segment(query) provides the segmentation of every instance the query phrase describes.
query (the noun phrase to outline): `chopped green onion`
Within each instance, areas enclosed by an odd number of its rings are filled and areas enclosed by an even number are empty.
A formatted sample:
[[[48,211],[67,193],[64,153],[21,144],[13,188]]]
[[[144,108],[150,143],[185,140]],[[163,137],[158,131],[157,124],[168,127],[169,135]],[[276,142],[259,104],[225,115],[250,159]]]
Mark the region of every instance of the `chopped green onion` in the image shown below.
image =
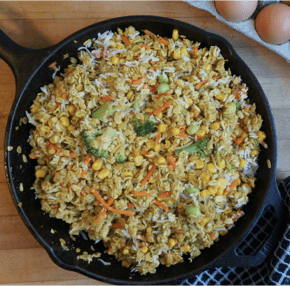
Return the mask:
[[[185,212],[189,215],[192,215],[197,217],[201,216],[201,212],[199,208],[195,206],[188,206]]]
[[[232,167],[230,163],[227,163],[227,168],[228,172],[232,173],[230,172],[232,172]]]
[[[195,134],[200,128],[201,127],[197,124],[190,124],[186,131],[187,131],[188,134],[191,135]]]
[[[217,161],[220,162],[220,150],[217,150]]]
[[[170,88],[169,84],[165,83],[162,83],[158,86],[157,90],[159,94],[162,94],[170,90]]]
[[[135,101],[134,102],[134,107],[135,109],[139,109],[140,107],[140,106],[139,102]]]
[[[188,188],[187,186],[186,192],[189,194],[200,192],[200,189],[198,187],[190,186]]]
[[[228,113],[232,113],[236,112],[236,104],[232,104],[232,105],[228,107],[227,112]]]
[[[254,139],[253,140],[256,146],[259,146],[259,144],[258,140]]]
[[[240,102],[236,102],[236,108],[238,111],[241,107],[241,103]]]
[[[164,74],[160,74],[158,77],[158,81],[161,83],[169,83],[169,81],[168,77],[163,75]]]

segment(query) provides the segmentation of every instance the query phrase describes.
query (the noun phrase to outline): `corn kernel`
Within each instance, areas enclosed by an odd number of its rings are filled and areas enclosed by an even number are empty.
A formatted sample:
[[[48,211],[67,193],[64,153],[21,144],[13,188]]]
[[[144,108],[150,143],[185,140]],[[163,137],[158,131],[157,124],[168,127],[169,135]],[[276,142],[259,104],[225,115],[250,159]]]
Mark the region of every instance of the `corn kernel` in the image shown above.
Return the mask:
[[[244,131],[241,137],[245,138],[244,139],[248,137],[248,134],[245,132]]]
[[[68,131],[71,132],[75,131],[75,127],[73,125],[69,125],[67,128]]]
[[[177,29],[174,29],[172,33],[172,38],[173,40],[177,40],[179,37],[179,33]]]
[[[126,177],[133,177],[133,173],[129,171],[125,171],[127,172],[123,172],[123,175]]]
[[[54,126],[54,123],[55,125],[58,120],[57,117],[52,117],[54,118],[50,118],[48,121],[48,125],[52,130]]]
[[[40,127],[40,130],[44,132],[48,132],[47,133],[51,131],[49,130],[51,130],[49,126],[44,125]]]
[[[191,105],[192,107],[193,101],[190,97],[186,97],[186,99],[190,102],[188,103],[190,108]]]
[[[153,140],[149,140],[146,142],[145,143],[148,149],[153,149],[154,147],[154,141]]]
[[[210,174],[209,174],[206,172],[201,172],[200,177],[200,178],[203,182],[203,184],[204,184],[208,182],[210,178]]]
[[[166,140],[165,143],[165,148],[168,149],[169,149],[171,145],[169,140]]]
[[[134,160],[136,166],[140,166],[142,163],[143,159],[144,159],[142,155],[139,155],[135,157]]]
[[[200,130],[196,132],[196,135],[199,137],[205,136],[205,130],[200,129]]]
[[[163,113],[161,112],[157,114],[156,117],[156,118],[161,119],[163,118]]]
[[[231,88],[226,88],[225,90],[227,94],[231,94],[232,90]]]
[[[244,168],[246,165],[247,161],[243,159],[240,161],[240,168]]]
[[[204,162],[202,160],[198,159],[196,159],[195,162],[196,169],[202,169],[204,166]]]
[[[205,226],[209,220],[209,218],[208,217],[204,217],[199,224],[201,226]]]
[[[252,156],[258,156],[259,155],[259,151],[255,149],[256,150],[252,150],[250,154]]]
[[[222,196],[224,192],[224,189],[219,187],[216,194],[218,196]]]
[[[209,71],[212,67],[212,65],[208,63],[204,68],[205,71]]]
[[[224,100],[225,96],[225,94],[221,93],[220,93],[216,95],[216,99],[222,101]]]
[[[177,60],[180,59],[180,50],[175,50],[173,53],[173,58]]]
[[[227,180],[223,178],[219,178],[218,181],[220,188],[225,189],[226,188],[226,184],[228,181]]]
[[[247,194],[248,194],[252,192],[252,190],[249,184],[244,183],[241,187],[243,187],[241,188],[247,192]]]
[[[39,108],[38,106],[34,105],[33,105],[31,109],[30,108],[31,113],[35,113]]]
[[[151,113],[155,110],[152,108],[146,108],[145,111],[147,113]]]
[[[260,139],[265,140],[266,139],[266,135],[265,132],[261,131],[259,131],[258,130],[257,135]]]
[[[122,44],[118,43],[117,49],[122,49],[126,47]]]
[[[215,130],[215,131],[219,129],[220,127],[220,122],[215,122],[211,124],[210,127],[211,130]]]
[[[159,143],[154,146],[154,151],[158,153],[159,152],[161,148],[161,143],[160,145]]]
[[[213,163],[209,163],[207,166],[207,170],[211,173],[216,173],[217,171],[217,170],[214,164]]]
[[[167,131],[168,127],[168,125],[166,124],[161,124],[158,126],[158,130],[162,133]]]
[[[128,268],[130,268],[131,264],[132,264],[131,261],[126,260],[122,260],[122,266]]]
[[[221,160],[219,160],[221,161],[217,163],[218,167],[222,169],[226,168],[225,167],[225,160],[223,159]]]
[[[150,226],[149,225],[146,229],[146,235],[148,236],[152,234],[152,227]]]
[[[75,107],[73,105],[69,105],[68,107],[68,111],[72,117],[75,113]]]
[[[175,127],[171,129],[171,133],[174,135],[178,135],[180,133],[180,129],[177,127]]]
[[[238,137],[242,135],[243,134],[243,130],[239,127],[234,130],[234,134]]]
[[[150,181],[150,183],[155,184],[157,180],[156,178],[151,178]],[[157,199],[158,199],[158,198],[157,197]]]
[[[168,242],[169,247],[172,248],[176,245],[176,240],[172,238],[170,238]]]
[[[182,47],[180,50],[180,54],[184,56],[187,56],[188,54],[186,47]]]
[[[130,100],[132,99],[134,93],[131,89],[127,94],[127,99]]]
[[[64,127],[68,127],[70,124],[68,117],[64,116],[60,117],[60,122]]]
[[[47,171],[43,169],[38,169],[37,171],[36,169],[35,176],[38,178],[45,178],[47,174]]]
[[[180,249],[181,251],[185,253],[185,252],[189,252],[191,248],[190,245],[183,245],[185,246],[181,246]]]
[[[157,162],[157,164],[161,164],[161,165],[166,163],[166,159],[162,156],[160,156],[157,160],[156,164]]]
[[[147,253],[148,251],[148,247],[147,246],[143,246],[141,250],[142,253]]]
[[[118,65],[119,61],[119,58],[116,56],[115,56],[111,58],[111,63],[114,65]]]
[[[97,171],[101,170],[101,169],[103,165],[103,160],[100,158],[98,158],[93,164],[92,166],[93,170]]]
[[[123,253],[124,255],[128,255],[129,253],[129,249],[128,248],[124,248]]]
[[[217,188],[215,187],[210,186],[209,185],[208,190],[210,194],[211,195],[215,195],[217,192]]]
[[[109,176],[110,172],[108,169],[105,168],[99,172],[98,175],[99,179],[101,179],[101,180]]]
[[[110,47],[114,48],[118,47],[117,46],[115,42],[111,40],[110,43]]]
[[[203,130],[207,131],[207,126],[206,125],[202,125],[201,127],[200,125],[200,130]]]
[[[178,240],[180,243],[184,241],[185,237],[184,236],[180,236],[178,239]]]
[[[204,190],[200,192],[200,196],[203,198],[205,198],[209,196],[210,194],[208,190],[206,189],[204,189]]]
[[[223,236],[227,234],[228,232],[228,230],[222,230],[218,233],[222,236]]]

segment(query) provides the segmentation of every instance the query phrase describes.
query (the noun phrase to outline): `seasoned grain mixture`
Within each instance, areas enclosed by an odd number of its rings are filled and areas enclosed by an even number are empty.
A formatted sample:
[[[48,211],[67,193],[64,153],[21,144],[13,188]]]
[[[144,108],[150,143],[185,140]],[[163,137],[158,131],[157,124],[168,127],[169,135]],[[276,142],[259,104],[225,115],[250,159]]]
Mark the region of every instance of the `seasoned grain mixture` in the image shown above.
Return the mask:
[[[78,59],[73,58],[63,74],[54,62],[50,67],[55,70],[53,83],[42,87],[27,115],[29,122],[35,126],[29,139],[32,148],[31,159],[37,159],[35,190],[43,209],[52,217],[59,218],[70,224],[70,235],[77,235],[84,230],[93,241],[103,240],[108,252],[122,261],[122,265],[143,274],[154,273],[159,263],[169,266],[183,261],[183,255],[188,253],[191,259],[201,254],[202,249],[210,246],[226,233],[243,214],[241,207],[247,203],[255,183],[255,172],[258,166],[259,143],[267,148],[265,132],[261,131],[262,119],[255,111],[255,104],[250,104],[247,98],[248,89],[239,76],[232,75],[230,70],[224,69],[225,61],[218,47],[200,48],[200,43],[191,41],[174,30],[170,39],[161,37],[147,30],[140,32],[129,26],[123,31],[119,29],[114,33],[110,31],[98,35],[98,39],[88,39],[79,50]]]

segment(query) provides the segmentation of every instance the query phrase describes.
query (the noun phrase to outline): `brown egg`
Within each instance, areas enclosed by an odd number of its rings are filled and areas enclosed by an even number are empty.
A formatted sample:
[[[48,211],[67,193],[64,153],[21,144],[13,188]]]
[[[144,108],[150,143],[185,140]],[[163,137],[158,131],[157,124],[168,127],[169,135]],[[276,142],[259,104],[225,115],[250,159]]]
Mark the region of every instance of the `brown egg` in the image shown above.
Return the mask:
[[[232,22],[241,22],[246,20],[251,17],[255,10],[257,6],[258,1],[257,0],[245,1],[236,1],[238,0],[230,1],[223,1],[215,0],[215,5],[218,13],[226,20]]]
[[[257,16],[255,22],[255,27],[257,32],[261,39],[268,43],[273,44],[282,44],[290,40],[290,7],[284,4],[280,3],[275,3],[267,6],[262,9]]]

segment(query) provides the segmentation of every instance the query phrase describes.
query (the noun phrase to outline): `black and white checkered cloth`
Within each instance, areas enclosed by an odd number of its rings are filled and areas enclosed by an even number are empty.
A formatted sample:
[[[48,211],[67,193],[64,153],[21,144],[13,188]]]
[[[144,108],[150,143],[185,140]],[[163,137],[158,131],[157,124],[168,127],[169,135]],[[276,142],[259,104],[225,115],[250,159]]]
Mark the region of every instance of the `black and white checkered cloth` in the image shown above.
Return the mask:
[[[181,285],[290,285],[290,176],[279,185],[279,188],[283,201],[287,208],[288,212],[288,217],[285,218],[285,229],[283,235],[276,248],[273,255],[267,258],[264,263],[257,267],[245,268],[236,268],[222,267],[210,269],[205,271],[200,274],[193,277],[182,282]],[[264,213],[253,230],[241,244],[237,250],[237,253],[247,255],[253,254],[264,242],[268,235],[272,230],[277,221],[277,219],[273,212],[272,206],[265,209]]]

